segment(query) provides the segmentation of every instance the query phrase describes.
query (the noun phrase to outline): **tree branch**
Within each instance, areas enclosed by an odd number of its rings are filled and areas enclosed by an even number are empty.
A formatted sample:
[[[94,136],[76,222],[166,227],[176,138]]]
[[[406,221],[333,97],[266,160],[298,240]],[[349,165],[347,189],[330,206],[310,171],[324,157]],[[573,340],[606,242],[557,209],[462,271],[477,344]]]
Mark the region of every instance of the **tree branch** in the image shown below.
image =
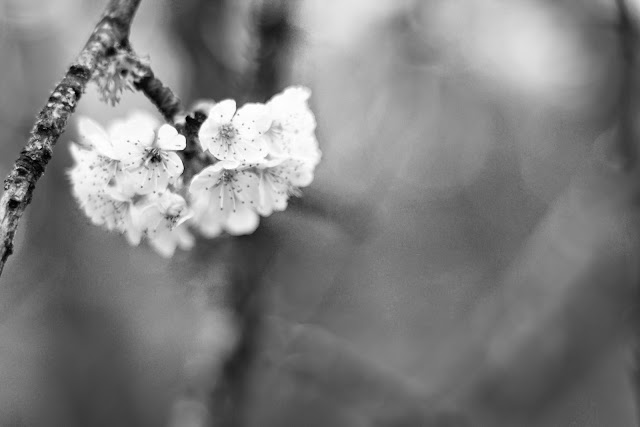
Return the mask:
[[[63,78],[53,91],[46,104],[40,112],[33,127],[27,144],[16,161],[10,173],[4,182],[4,192],[0,201],[0,275],[2,272],[6,261],[13,251],[13,240],[21,217],[31,200],[37,181],[43,174],[47,164],[51,158],[54,145],[64,131],[68,120],[75,110],[78,102],[99,61],[105,58],[109,52],[127,41],[132,20],[141,0],[110,0],[99,22],[84,47]]]

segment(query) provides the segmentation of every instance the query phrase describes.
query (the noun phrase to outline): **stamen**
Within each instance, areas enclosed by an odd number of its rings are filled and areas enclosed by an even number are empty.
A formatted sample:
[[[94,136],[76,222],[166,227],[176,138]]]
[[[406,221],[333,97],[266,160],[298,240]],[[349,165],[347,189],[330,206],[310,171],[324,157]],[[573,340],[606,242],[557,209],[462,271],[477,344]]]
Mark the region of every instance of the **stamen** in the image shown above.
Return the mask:
[[[153,148],[149,150],[147,154],[147,158],[148,162],[153,163],[158,163],[162,162],[161,150],[158,148]]]
[[[227,140],[227,141],[232,140],[235,136],[237,132],[234,126],[230,124],[225,124],[221,126],[219,133],[221,138]]]

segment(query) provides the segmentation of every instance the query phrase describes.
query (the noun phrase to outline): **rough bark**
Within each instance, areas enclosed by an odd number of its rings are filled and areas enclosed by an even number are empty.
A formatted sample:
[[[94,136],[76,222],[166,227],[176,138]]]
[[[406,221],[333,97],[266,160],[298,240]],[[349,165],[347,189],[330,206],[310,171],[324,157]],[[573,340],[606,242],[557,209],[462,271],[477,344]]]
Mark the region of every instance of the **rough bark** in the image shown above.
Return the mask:
[[[43,174],[48,163],[52,156],[53,148],[61,135],[65,131],[68,119],[73,113],[99,61],[104,59],[110,52],[127,42],[132,20],[141,0],[110,0],[99,22],[82,50],[50,95],[47,102],[38,115],[27,143],[4,182],[4,192],[0,201],[0,275],[6,262],[13,251],[13,241],[20,219],[31,201],[36,184]]]

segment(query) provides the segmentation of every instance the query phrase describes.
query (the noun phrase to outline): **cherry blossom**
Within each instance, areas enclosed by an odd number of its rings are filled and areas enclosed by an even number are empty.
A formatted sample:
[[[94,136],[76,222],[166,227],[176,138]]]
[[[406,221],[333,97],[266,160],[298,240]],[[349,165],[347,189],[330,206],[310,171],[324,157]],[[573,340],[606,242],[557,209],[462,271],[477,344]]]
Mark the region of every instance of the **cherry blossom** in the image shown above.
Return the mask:
[[[270,155],[275,158],[286,158],[290,157],[305,160],[314,166],[320,161],[320,153],[315,135],[316,121],[314,116],[308,105],[308,100],[311,93],[309,89],[302,87],[290,87],[281,93],[274,96],[267,104],[272,121],[270,128],[265,132],[264,137],[268,144]]]
[[[153,119],[142,115],[132,117],[128,120],[113,127],[113,135],[114,144],[123,157],[122,167],[129,175],[136,189],[139,194],[159,193],[166,189],[169,183],[178,178],[184,170],[183,164],[176,152],[184,149],[186,145],[185,137],[179,134],[173,126],[167,124],[161,125],[156,134]]]
[[[200,128],[198,135],[201,144],[204,150],[208,150],[216,159],[233,161],[243,164],[253,163],[262,161],[267,154],[266,142],[261,136],[268,130],[271,124],[267,108],[262,104],[252,103],[246,104],[236,111],[236,102],[232,100],[224,100],[211,107],[208,116]]]
[[[250,234],[257,228],[259,221],[258,214],[254,211],[258,203],[258,190],[259,180],[257,175],[249,169],[238,168],[238,163],[229,161],[222,161],[204,169],[194,177],[189,188],[193,205],[194,213],[193,223],[197,226],[206,237],[214,237],[224,230],[233,235]]]
[[[73,194],[83,211],[93,223],[123,233],[130,244],[138,245],[144,237],[151,247],[163,257],[172,257],[178,248],[185,250],[195,245],[194,233],[211,238],[226,232],[232,235],[250,234],[258,227],[260,218],[286,209],[290,196],[300,196],[300,189],[311,184],[321,154],[315,134],[316,120],[308,105],[310,90],[294,86],[275,96],[267,104],[249,103],[236,110],[236,101],[226,100],[216,103],[206,99],[196,106],[200,114],[209,113],[198,132],[198,138],[202,151],[192,146],[185,158],[191,161],[188,174],[184,174],[184,166],[177,152],[185,149],[187,140],[172,125],[164,124],[148,113],[135,112],[123,119],[114,121],[105,129],[91,119],[81,118],[78,122],[79,142],[70,144],[74,165],[68,172]],[[186,135],[194,135],[188,129]]]

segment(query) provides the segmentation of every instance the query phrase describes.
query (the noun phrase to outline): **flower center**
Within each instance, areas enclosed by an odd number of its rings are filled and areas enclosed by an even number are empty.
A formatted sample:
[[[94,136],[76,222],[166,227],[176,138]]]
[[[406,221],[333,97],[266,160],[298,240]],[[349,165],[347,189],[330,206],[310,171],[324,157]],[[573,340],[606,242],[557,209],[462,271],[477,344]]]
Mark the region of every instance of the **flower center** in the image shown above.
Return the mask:
[[[148,151],[148,158],[149,162],[154,163],[159,163],[162,161],[162,157],[160,153],[160,149],[158,148],[153,148]]]
[[[222,173],[221,179],[224,184],[228,183],[232,181],[234,175],[233,172],[224,170]]]
[[[173,215],[170,214],[170,213],[166,213],[168,214],[165,214],[165,220],[169,223],[169,227],[172,229],[175,228],[180,218],[180,213]]]
[[[221,138],[226,140],[230,140],[234,138],[236,134],[236,129],[230,124],[225,124],[220,127],[220,136]]]

